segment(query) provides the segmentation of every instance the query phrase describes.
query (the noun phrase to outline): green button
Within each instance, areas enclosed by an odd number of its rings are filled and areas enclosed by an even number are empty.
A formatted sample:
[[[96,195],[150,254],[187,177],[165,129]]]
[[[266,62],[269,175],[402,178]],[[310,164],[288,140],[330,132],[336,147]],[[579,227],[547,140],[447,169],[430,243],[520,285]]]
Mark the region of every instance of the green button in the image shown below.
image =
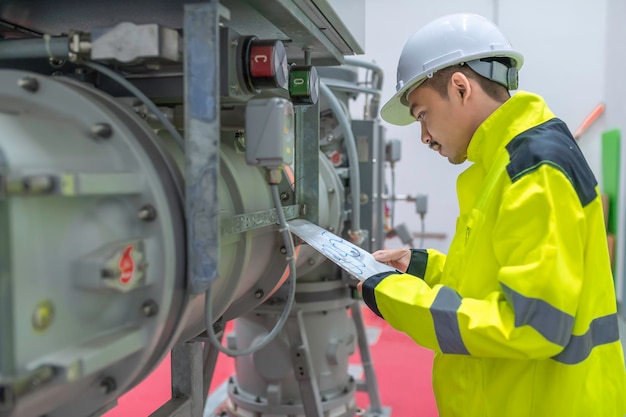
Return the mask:
[[[290,82],[289,89],[291,97],[295,97],[306,96],[310,95],[310,70],[292,70],[290,74]]]

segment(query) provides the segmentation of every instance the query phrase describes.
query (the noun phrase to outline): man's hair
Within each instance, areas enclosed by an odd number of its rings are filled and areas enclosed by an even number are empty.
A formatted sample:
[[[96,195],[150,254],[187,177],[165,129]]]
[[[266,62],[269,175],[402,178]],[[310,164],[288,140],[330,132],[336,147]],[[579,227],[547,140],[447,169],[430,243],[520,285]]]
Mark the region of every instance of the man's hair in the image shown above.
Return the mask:
[[[458,64],[440,70],[435,73],[432,78],[427,80],[426,85],[439,93],[441,97],[447,99],[448,97],[448,83],[452,74],[456,72],[461,72],[471,79],[476,80],[485,93],[491,98],[502,103],[511,97],[507,88],[500,84],[478,74],[467,65]]]

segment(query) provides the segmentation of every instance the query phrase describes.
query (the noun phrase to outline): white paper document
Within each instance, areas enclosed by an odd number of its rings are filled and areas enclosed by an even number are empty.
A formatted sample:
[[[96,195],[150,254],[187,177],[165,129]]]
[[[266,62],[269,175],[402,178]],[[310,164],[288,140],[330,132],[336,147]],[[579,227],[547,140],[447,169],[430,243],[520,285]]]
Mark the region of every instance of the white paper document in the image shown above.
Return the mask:
[[[358,280],[364,280],[373,275],[383,272],[395,272],[396,269],[383,263],[377,261],[370,253],[346,240],[308,221],[301,219],[295,219],[288,222],[291,232],[297,236]]]

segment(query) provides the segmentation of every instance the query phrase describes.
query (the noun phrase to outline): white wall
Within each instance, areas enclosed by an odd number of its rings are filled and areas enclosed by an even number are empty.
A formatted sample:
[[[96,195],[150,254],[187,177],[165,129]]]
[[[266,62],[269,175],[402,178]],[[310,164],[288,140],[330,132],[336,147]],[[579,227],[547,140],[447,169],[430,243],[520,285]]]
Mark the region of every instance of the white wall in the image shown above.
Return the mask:
[[[605,124],[607,129],[619,128],[622,132],[622,143],[621,147],[622,155],[622,165],[620,182],[622,191],[626,182],[626,169],[624,169],[624,161],[626,161],[626,147],[624,143],[624,132],[626,132],[626,80],[624,76],[626,72],[626,26],[623,21],[626,14],[626,3],[622,0],[608,0],[607,15],[607,37],[606,41],[607,63],[605,75],[606,83],[606,111]],[[625,215],[626,193],[621,193],[619,205],[621,209],[619,220],[616,255],[617,263],[618,300],[623,302],[626,298],[625,271],[626,222]],[[622,308],[622,315],[626,318],[626,308]]]
[[[397,62],[405,42],[415,31],[428,22],[443,15],[458,12],[471,12],[480,14],[497,22],[516,49],[525,55],[525,63],[520,73],[520,88],[543,96],[553,111],[575,131],[596,105],[604,100],[605,56],[607,2],[620,0],[528,0],[515,2],[496,0],[447,0],[439,2],[412,0],[366,0],[366,29],[365,54],[359,58],[374,62],[383,68],[385,75],[382,102],[386,101],[395,91]],[[426,239],[423,245],[446,252],[453,234],[458,210],[455,191],[457,175],[468,167],[468,163],[456,167],[420,143],[420,127],[416,124],[405,127],[390,126],[383,122],[387,129],[387,138],[399,138],[402,142],[402,160],[396,165],[396,192],[402,194],[427,194],[429,210],[426,216],[426,232],[445,233],[447,238],[443,240]],[[603,117],[579,141],[596,175],[600,174],[599,133],[604,130]],[[396,224],[406,223],[410,230],[416,232],[420,230],[419,217],[411,203],[396,202]],[[354,110],[355,116],[360,114],[362,108],[358,105]],[[399,242],[390,240],[387,246],[399,246]]]

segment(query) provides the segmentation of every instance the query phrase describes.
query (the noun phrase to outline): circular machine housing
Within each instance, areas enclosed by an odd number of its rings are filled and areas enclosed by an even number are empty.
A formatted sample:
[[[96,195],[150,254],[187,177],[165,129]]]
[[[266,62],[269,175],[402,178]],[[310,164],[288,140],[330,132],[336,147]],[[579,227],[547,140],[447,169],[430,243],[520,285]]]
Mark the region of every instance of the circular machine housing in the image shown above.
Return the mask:
[[[186,283],[186,226],[184,213],[182,153],[164,133],[160,136],[127,105],[84,83],[60,77],[49,77],[21,71],[1,70],[0,79],[0,159],[0,309],[0,413],[4,416],[82,417],[96,413],[147,376],[176,343],[195,337],[204,330],[204,295],[191,296]],[[284,244],[275,227],[266,227],[222,236],[218,277],[212,288],[213,317],[235,317],[262,303],[279,287],[287,264],[279,249]],[[244,157],[228,146],[222,146],[220,158],[219,206],[222,218],[273,208],[263,171],[245,164]],[[262,288],[265,297],[254,296]]]

